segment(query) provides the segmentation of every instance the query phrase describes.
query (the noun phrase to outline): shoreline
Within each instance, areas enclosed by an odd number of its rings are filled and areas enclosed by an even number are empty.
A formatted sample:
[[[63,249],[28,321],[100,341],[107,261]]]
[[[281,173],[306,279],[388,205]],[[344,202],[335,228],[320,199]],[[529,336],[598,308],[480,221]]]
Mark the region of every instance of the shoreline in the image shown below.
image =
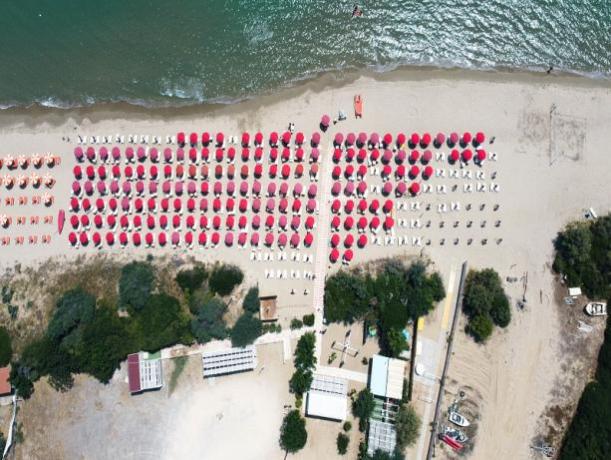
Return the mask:
[[[240,105],[259,102],[269,103],[279,99],[287,99],[299,96],[308,91],[316,93],[331,89],[338,89],[364,78],[378,82],[411,81],[419,82],[427,80],[479,81],[493,83],[557,84],[563,86],[590,88],[598,87],[611,89],[611,73],[596,76],[568,70],[556,70],[550,75],[542,71],[523,69],[502,68],[476,69],[422,65],[400,65],[382,70],[370,67],[356,70],[329,70],[306,76],[301,79],[290,81],[279,87],[239,98],[231,99],[225,101],[213,99],[209,101],[160,104],[149,105],[145,102],[127,101],[109,101],[95,102],[89,105],[59,106],[49,106],[39,102],[35,102],[27,106],[17,105],[0,108],[0,128],[3,124],[2,119],[8,117],[21,117],[25,116],[40,117],[61,114],[79,121],[97,114],[111,116],[119,114],[138,117],[144,115],[160,118],[178,118],[196,115],[211,115]]]

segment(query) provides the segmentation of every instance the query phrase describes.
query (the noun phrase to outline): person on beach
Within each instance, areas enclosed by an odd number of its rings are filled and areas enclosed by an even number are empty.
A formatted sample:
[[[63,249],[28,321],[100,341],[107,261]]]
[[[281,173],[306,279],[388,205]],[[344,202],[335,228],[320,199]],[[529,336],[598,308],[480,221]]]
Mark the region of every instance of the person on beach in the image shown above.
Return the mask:
[[[554,69],[553,65],[550,65],[550,66],[546,72],[548,75],[551,74],[551,73]]]
[[[358,17],[362,17],[363,15],[363,10],[356,4],[355,4],[353,9],[352,16],[353,18]]]

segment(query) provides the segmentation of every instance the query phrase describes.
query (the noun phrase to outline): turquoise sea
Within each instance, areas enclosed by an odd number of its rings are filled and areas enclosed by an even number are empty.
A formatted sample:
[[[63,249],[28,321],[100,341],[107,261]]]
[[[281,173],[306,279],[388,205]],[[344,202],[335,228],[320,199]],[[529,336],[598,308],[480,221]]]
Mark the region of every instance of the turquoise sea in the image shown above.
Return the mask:
[[[403,65],[493,69],[519,69],[543,71],[549,67],[597,78],[611,77],[611,0],[360,0],[365,17],[351,19],[354,1],[336,0],[168,0],[1,0],[0,5],[0,108],[39,104],[59,107],[118,101],[144,105],[180,105],[206,101],[229,102],[291,84],[327,71],[342,72],[365,68],[384,71]]]

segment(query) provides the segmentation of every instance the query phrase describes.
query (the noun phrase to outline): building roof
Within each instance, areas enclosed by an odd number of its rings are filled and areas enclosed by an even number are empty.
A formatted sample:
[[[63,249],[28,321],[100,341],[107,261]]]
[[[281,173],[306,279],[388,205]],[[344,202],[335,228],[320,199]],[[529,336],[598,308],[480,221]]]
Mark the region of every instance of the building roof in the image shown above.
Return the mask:
[[[144,352],[128,354],[128,375],[129,389],[131,393],[136,393],[147,390],[161,388],[163,384],[162,365],[159,353],[151,354]]]
[[[242,348],[233,348],[217,351],[202,353],[203,374],[204,378],[213,376],[253,370],[257,367],[257,358],[256,349],[253,345]]]
[[[387,398],[400,399],[402,398],[404,376],[405,372],[405,361],[392,358],[388,358],[380,355],[373,355],[372,368],[370,380],[370,390],[374,395]]]
[[[9,366],[0,368],[0,396],[7,395],[12,392],[12,387],[10,383],[10,367]]]
[[[346,419],[347,409],[348,405],[347,400],[347,381],[341,378],[319,374],[315,374],[306,399],[306,415],[310,416],[342,421]]]
[[[391,454],[395,449],[396,445],[396,430],[393,424],[377,420],[370,419],[369,426],[368,445],[368,454],[371,455],[378,449]]]
[[[274,321],[278,319],[277,308],[277,296],[268,296],[264,297],[260,297],[260,321]]]

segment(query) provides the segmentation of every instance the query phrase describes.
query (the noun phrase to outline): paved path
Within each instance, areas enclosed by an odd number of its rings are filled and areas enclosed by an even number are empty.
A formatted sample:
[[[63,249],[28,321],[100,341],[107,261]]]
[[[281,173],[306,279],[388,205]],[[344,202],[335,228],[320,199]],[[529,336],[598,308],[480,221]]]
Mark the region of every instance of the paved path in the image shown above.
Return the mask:
[[[317,221],[317,242],[315,266],[314,271],[315,275],[313,291],[313,302],[315,318],[315,323],[314,328],[317,332],[316,337],[316,347],[315,355],[319,364],[322,352],[322,338],[324,303],[324,294],[327,265],[328,245],[330,221],[330,192],[331,186],[330,165],[332,160],[331,147],[330,145],[326,152],[321,152],[321,165],[319,172],[321,179],[319,209],[320,212]]]
[[[315,372],[322,374],[335,377],[343,378],[349,380],[367,384],[368,378],[368,374],[361,372],[348,370],[343,368],[322,366],[318,366]]]

